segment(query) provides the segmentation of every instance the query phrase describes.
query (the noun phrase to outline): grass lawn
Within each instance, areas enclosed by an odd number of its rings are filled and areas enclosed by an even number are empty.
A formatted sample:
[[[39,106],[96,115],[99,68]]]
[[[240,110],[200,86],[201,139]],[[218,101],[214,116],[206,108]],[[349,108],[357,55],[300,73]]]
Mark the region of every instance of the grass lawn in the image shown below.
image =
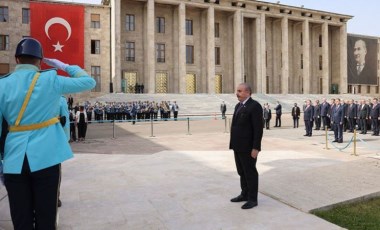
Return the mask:
[[[335,224],[350,230],[380,230],[380,198],[375,198],[377,199],[373,199],[361,202],[339,206],[327,211],[316,211],[312,213],[315,215]]]

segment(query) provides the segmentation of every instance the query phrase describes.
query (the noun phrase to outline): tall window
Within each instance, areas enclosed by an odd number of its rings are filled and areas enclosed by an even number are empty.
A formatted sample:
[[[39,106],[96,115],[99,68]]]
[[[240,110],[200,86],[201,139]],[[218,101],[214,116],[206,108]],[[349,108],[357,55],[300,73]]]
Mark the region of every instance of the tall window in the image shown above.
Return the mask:
[[[101,70],[100,66],[91,66],[91,76],[95,79],[96,83],[96,85],[94,89],[92,89],[92,92],[101,92]]]
[[[22,11],[22,23],[25,24],[29,24],[30,18],[30,9],[26,8],[23,8]]]
[[[188,19],[186,19],[186,35],[193,35],[193,21]]]
[[[194,64],[194,46],[188,45],[186,45],[186,63],[189,64]]]
[[[126,31],[134,31],[135,29],[135,15],[127,14],[126,17]]]
[[[165,61],[165,44],[161,44],[157,43],[156,46],[156,61],[160,63],[164,63]]]
[[[8,11],[8,7],[1,6],[0,9],[0,22],[8,22],[9,16]]]
[[[322,35],[319,35],[319,47],[322,47]]]
[[[100,54],[100,40],[91,40],[91,54]]]
[[[100,28],[100,14],[91,14],[91,28]]]
[[[220,60],[220,47],[215,47],[215,65],[220,65],[221,61]]]
[[[219,23],[215,23],[214,25],[214,29],[215,37],[218,38],[219,38]]]
[[[302,47],[303,44],[303,33],[301,31],[300,36],[300,43]]]
[[[165,18],[163,17],[157,17],[156,20],[156,32],[159,33],[165,33]]]
[[[323,66],[322,55],[319,55],[319,70],[322,70],[323,68]]]
[[[300,61],[301,69],[303,69],[303,54],[301,54],[301,60]]]
[[[133,42],[127,42],[126,45],[126,61],[130,61],[134,62],[135,60],[135,43]]]
[[[0,35],[0,50],[9,50],[9,36],[7,35]]]

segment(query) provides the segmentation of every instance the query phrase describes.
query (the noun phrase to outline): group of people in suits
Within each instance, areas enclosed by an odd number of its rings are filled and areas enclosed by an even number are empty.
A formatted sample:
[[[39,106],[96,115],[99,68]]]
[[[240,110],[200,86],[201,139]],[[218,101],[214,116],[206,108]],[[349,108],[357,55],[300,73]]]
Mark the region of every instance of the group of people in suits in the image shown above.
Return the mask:
[[[342,100],[338,98],[331,99],[330,103],[324,98],[321,103],[317,99],[312,106],[311,100],[306,100],[303,107],[305,127],[306,127],[306,132],[305,136],[312,136],[312,129],[315,124],[315,130],[326,129],[333,131],[335,137],[334,142],[343,143],[343,132],[354,132],[354,129],[360,130],[360,134],[367,134],[367,130],[373,130],[372,136],[379,136],[380,105],[377,98],[366,100],[361,100],[357,101],[353,100]],[[293,119],[298,119],[300,113],[297,115],[293,112],[299,109],[296,104],[292,110]]]
[[[265,103],[262,109],[264,109],[263,110],[264,128],[269,129],[270,129],[270,121],[272,118],[272,113],[270,107],[268,103]],[[282,106],[278,100],[277,103],[277,104],[274,109],[275,111],[276,116],[275,125],[274,127],[281,127],[281,126]]]
[[[302,109],[295,102],[291,111],[291,115],[293,119],[293,128],[298,128],[301,116],[301,112],[303,112],[303,119],[305,126],[305,136],[311,137],[313,130],[323,130],[327,129],[334,132],[335,137],[334,142],[343,143],[343,132],[354,132],[354,129],[359,130],[361,134],[367,134],[367,130],[372,130],[372,135],[377,136],[379,135],[380,125],[380,105],[377,98],[365,100],[342,100],[338,98],[333,98],[329,103],[326,98],[323,98],[321,103],[318,99],[313,102],[310,100],[305,100]],[[264,128],[270,129],[270,121],[272,117],[272,113],[269,104],[265,103],[263,107],[263,112]],[[274,127],[281,127],[281,105],[278,101],[276,107],[276,124]]]

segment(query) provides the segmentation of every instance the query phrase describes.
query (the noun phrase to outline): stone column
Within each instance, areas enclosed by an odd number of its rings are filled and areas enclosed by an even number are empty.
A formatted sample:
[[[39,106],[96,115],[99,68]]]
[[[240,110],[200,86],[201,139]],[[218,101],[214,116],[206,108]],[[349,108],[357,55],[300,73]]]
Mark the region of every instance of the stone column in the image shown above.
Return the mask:
[[[266,26],[265,19],[265,13],[261,13],[260,17],[256,19],[256,51],[257,49],[256,56],[256,63],[257,69],[256,67],[257,85],[257,93],[266,93],[266,49],[265,30]]]
[[[234,58],[234,90],[237,86],[237,85],[243,82],[242,61],[243,61],[242,38],[242,17],[241,12],[242,11],[238,10],[234,13],[233,23],[234,35],[233,34],[234,39],[233,44],[234,42],[234,54],[233,52]]]
[[[303,51],[302,49],[303,55],[303,72],[302,70],[303,78],[303,93],[305,94],[309,94],[310,92],[310,39],[309,32],[310,34],[309,27],[309,20],[307,19],[302,23],[303,43]]]
[[[289,50],[288,31],[288,17],[283,17],[281,21],[282,37],[282,69],[281,74],[282,78],[281,87],[282,85],[281,92],[283,94],[287,94],[289,89]]]
[[[339,92],[342,93],[347,93],[348,90],[347,73],[347,26],[345,22],[340,28],[340,79]]]
[[[328,94],[330,90],[329,91],[330,85],[330,81],[329,72],[330,74],[329,65],[329,44],[328,37],[329,39],[328,27],[328,23],[326,22],[324,22],[322,26],[322,86],[323,94]],[[339,84],[339,90],[341,86]]]
[[[185,30],[186,12],[185,5],[182,1],[179,5],[178,16],[179,21],[178,24],[178,50],[179,54],[178,59],[178,67],[179,89],[179,93],[184,94],[186,93],[186,39]]]
[[[111,79],[110,79],[112,83],[113,92],[120,92],[121,90],[121,77],[122,79],[121,61],[122,59],[121,54],[120,33],[121,28],[120,21],[121,23],[120,9],[121,9],[120,5],[120,1],[112,0],[111,5],[111,53],[112,51],[111,60]]]
[[[215,45],[214,16],[214,8],[215,7],[211,6],[208,8],[207,15],[207,78],[208,86],[207,93],[212,94],[216,93],[215,92]]]
[[[155,56],[156,58],[155,51],[155,16],[154,12],[155,8],[154,4],[154,0],[147,0],[146,7],[146,13],[145,38],[144,36],[145,42],[145,49],[144,47],[145,54],[145,58],[144,69],[145,73],[144,80],[144,84],[146,87],[148,93],[155,93]]]

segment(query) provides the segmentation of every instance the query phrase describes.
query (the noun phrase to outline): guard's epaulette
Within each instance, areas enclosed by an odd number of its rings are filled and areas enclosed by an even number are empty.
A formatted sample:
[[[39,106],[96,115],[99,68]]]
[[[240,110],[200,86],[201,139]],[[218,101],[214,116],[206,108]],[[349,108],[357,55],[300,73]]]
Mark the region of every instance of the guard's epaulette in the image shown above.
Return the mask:
[[[40,70],[38,71],[42,73],[43,72],[52,71],[53,70],[57,70],[57,68],[49,68],[51,69]]]
[[[11,75],[13,73],[11,72],[5,75],[0,76],[0,80],[1,79],[5,78]]]

